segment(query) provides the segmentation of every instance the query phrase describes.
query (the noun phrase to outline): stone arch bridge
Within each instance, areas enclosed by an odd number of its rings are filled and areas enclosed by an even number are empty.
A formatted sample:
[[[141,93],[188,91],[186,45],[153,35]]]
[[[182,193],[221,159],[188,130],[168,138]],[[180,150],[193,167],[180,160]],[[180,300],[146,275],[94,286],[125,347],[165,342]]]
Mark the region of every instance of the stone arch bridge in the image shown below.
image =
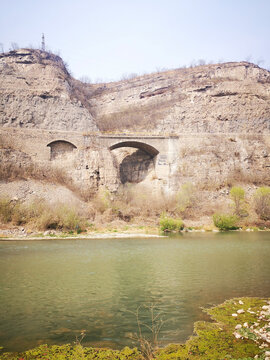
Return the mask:
[[[56,157],[57,152],[61,154],[65,152],[73,151],[77,149],[89,149],[90,152],[92,148],[104,149],[105,148],[111,151],[115,149],[129,147],[139,149],[151,156],[155,165],[155,171],[157,178],[167,181],[169,176],[171,164],[174,162],[175,158],[178,154],[179,137],[172,135],[150,135],[116,134],[106,135],[108,134],[93,134],[89,135],[85,134],[80,136],[74,133],[69,133],[63,134],[54,134],[53,139],[52,137],[48,143],[48,137],[46,146],[50,148],[50,155],[46,155],[52,160]]]
[[[111,151],[118,148],[130,147],[139,149],[150,155],[154,162],[155,166],[155,171],[158,178],[167,180],[169,176],[171,166],[175,161],[179,153],[179,136],[171,135],[126,134],[103,134],[97,133],[85,134],[81,132],[43,130],[39,129],[24,129],[23,136],[21,129],[12,128],[2,129],[3,136],[6,133],[17,139],[18,143],[23,145],[24,151],[37,160],[44,161],[54,160],[58,154],[62,154],[66,152],[79,151],[91,151],[91,149],[99,150],[103,149],[107,149]]]
[[[154,159],[156,176],[161,179],[166,180],[168,179],[170,172],[170,167],[178,153],[177,149],[179,142],[179,137],[172,135],[142,135],[122,134],[114,135],[99,135],[99,142],[101,147],[105,147],[111,150],[127,147],[136,148],[141,150],[148,154]]]

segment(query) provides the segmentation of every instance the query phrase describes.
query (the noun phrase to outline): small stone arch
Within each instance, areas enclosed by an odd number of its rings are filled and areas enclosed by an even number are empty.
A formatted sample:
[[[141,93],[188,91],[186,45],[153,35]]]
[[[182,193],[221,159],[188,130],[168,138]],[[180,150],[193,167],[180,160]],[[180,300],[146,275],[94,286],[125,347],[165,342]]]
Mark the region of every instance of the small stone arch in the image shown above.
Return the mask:
[[[129,147],[136,148],[145,152],[154,158],[154,157],[158,155],[159,151],[157,149],[150,145],[142,142],[134,141],[124,141],[122,142],[121,142],[111,145],[109,149],[111,150],[123,147]]]
[[[73,152],[74,149],[78,149],[77,148],[75,145],[68,141],[64,140],[57,140],[48,144],[47,146],[50,147],[50,160],[53,160],[66,154]]]

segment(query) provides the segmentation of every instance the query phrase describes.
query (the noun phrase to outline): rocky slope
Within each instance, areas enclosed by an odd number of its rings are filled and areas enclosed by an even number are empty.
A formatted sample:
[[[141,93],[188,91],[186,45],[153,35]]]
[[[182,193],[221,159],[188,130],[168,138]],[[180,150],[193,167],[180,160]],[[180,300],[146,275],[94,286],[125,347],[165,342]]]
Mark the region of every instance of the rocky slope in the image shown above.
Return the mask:
[[[70,77],[61,58],[49,53],[36,50],[31,50],[23,49],[0,55],[0,125],[6,127],[14,126],[24,128],[33,128],[76,131],[98,131],[92,116],[82,105],[77,99],[71,99],[71,91],[69,82]]]
[[[228,191],[223,189],[234,184],[244,184],[251,193],[257,185],[270,185],[270,75],[268,71],[246,62],[207,65],[146,75],[127,80],[105,84],[84,84],[70,76],[62,60],[55,55],[37,50],[23,49],[0,55],[0,177],[2,195],[9,188],[9,196],[28,198],[13,186],[8,188],[7,183],[19,179],[25,181],[34,180],[43,184],[45,189],[48,183],[63,185],[88,199],[104,187],[115,193],[121,184],[133,183],[133,187],[145,186],[148,190],[144,193],[176,194],[183,184],[194,184],[197,191],[203,191],[203,202],[207,205],[207,199],[218,202]],[[157,158],[139,149],[122,147],[112,150],[102,145],[99,137],[102,132],[137,133],[164,135],[177,135],[173,155],[168,163],[168,179],[158,178],[156,170]],[[70,198],[68,191],[63,193],[63,202]],[[36,195],[45,196],[42,191],[36,191]],[[70,149],[65,154],[64,149]]]
[[[38,50],[23,49],[0,55],[0,124],[5,127],[16,126],[23,128],[36,128],[61,130],[98,132],[97,123],[101,130],[132,131],[150,131],[154,133],[174,133],[178,134],[189,133],[270,133],[270,72],[253,64],[245,62],[197,66],[193,68],[179,69],[146,75],[123,81],[104,84],[83,84],[69,75],[61,58],[52,54]]]
[[[187,133],[270,133],[270,72],[255,65],[246,62],[199,66],[194,68],[173,70],[161,73],[147,75],[121,82],[105,84],[101,87],[96,87],[90,101],[100,127],[114,130],[119,127],[123,129],[149,130],[155,133],[174,133],[178,134]]]

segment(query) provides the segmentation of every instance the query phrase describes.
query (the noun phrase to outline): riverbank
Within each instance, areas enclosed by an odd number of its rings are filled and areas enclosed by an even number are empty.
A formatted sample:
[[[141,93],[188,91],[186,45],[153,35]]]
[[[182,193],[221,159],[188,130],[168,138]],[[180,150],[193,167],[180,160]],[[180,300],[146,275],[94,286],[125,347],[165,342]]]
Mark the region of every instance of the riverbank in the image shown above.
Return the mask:
[[[110,231],[97,232],[74,234],[70,234],[62,232],[53,233],[45,234],[46,233],[28,234],[13,233],[6,235],[0,232],[0,241],[31,241],[54,240],[91,239],[104,239],[127,238],[146,238],[144,237],[153,238],[164,238],[170,235],[174,235],[171,233],[164,233],[160,232],[159,228],[153,228],[149,230],[140,230],[131,232],[127,231],[110,230]],[[222,232],[217,229],[210,230],[200,229],[185,229],[177,234],[192,233],[217,233]],[[270,232],[270,229],[263,229],[265,230],[254,228],[249,228],[242,230],[244,229],[233,230],[231,231],[238,232]]]
[[[265,230],[270,229],[269,207],[270,195],[270,188],[263,187],[250,191],[249,198],[245,199],[245,189],[233,186],[230,191],[222,192],[222,201],[216,207],[206,196],[203,200],[193,199],[192,195],[195,191],[195,187],[190,185],[183,188],[184,205],[177,194],[174,198],[152,197],[147,193],[140,196],[135,191],[128,188],[122,193],[112,195],[107,191],[100,192],[90,201],[86,203],[52,203],[43,198],[36,198],[26,201],[18,200],[17,197],[0,199],[0,238],[40,237],[49,235],[53,237],[73,237],[77,234],[82,234],[88,236],[99,233],[138,233],[158,235],[160,230],[168,231],[175,230],[194,231],[209,231],[241,229],[248,231]]]
[[[162,349],[156,348],[157,343],[143,337],[143,334],[138,336],[138,348],[131,349],[127,347],[120,351],[118,350],[89,348],[83,346],[83,339],[86,334],[82,332],[80,338],[72,345],[55,345],[51,346],[43,345],[28,351],[21,353],[2,353],[0,357],[3,360],[15,360],[46,359],[54,360],[69,359],[138,360],[148,359],[163,360],[216,360],[239,359],[246,360],[250,359],[266,360],[270,360],[270,298],[265,299],[259,298],[235,298],[224,302],[223,304],[204,310],[211,318],[212,322],[201,321],[194,323],[194,332],[195,336],[191,336],[184,344],[171,344]]]
[[[52,233],[46,234],[42,233],[32,234],[20,234],[16,233],[7,235],[0,233],[0,241],[30,241],[53,240],[92,239],[104,239],[127,238],[157,238],[155,237],[164,238],[168,236],[173,234],[169,233],[164,233],[160,232],[159,228],[153,228],[149,230],[140,230],[131,232],[127,231],[110,230],[110,231],[97,232],[74,234],[70,234],[62,232]],[[217,229],[210,230],[200,229],[185,229],[177,234],[192,233],[215,233],[222,232]],[[244,232],[270,232],[270,229],[263,229],[265,230],[254,228],[249,228],[242,230],[244,229],[233,230],[231,231]]]

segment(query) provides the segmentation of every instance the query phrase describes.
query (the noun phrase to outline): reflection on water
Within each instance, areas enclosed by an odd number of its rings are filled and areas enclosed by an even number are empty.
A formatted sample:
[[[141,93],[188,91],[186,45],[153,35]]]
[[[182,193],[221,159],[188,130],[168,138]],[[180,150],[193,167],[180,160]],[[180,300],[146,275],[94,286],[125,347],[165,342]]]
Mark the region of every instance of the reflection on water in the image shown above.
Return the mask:
[[[60,343],[73,342],[83,329],[87,330],[83,344],[119,348],[132,344],[128,334],[136,331],[136,319],[132,313],[141,305],[155,303],[166,321],[161,332],[162,343],[183,342],[193,331],[193,322],[206,317],[199,308],[222,302],[228,298],[242,296],[270,296],[269,276],[270,272],[270,233],[234,233],[214,234],[189,234],[166,238],[67,240],[0,242],[0,301],[1,305],[0,344],[7,350],[23,350],[44,343]],[[142,309],[141,320],[150,321],[146,311]]]

